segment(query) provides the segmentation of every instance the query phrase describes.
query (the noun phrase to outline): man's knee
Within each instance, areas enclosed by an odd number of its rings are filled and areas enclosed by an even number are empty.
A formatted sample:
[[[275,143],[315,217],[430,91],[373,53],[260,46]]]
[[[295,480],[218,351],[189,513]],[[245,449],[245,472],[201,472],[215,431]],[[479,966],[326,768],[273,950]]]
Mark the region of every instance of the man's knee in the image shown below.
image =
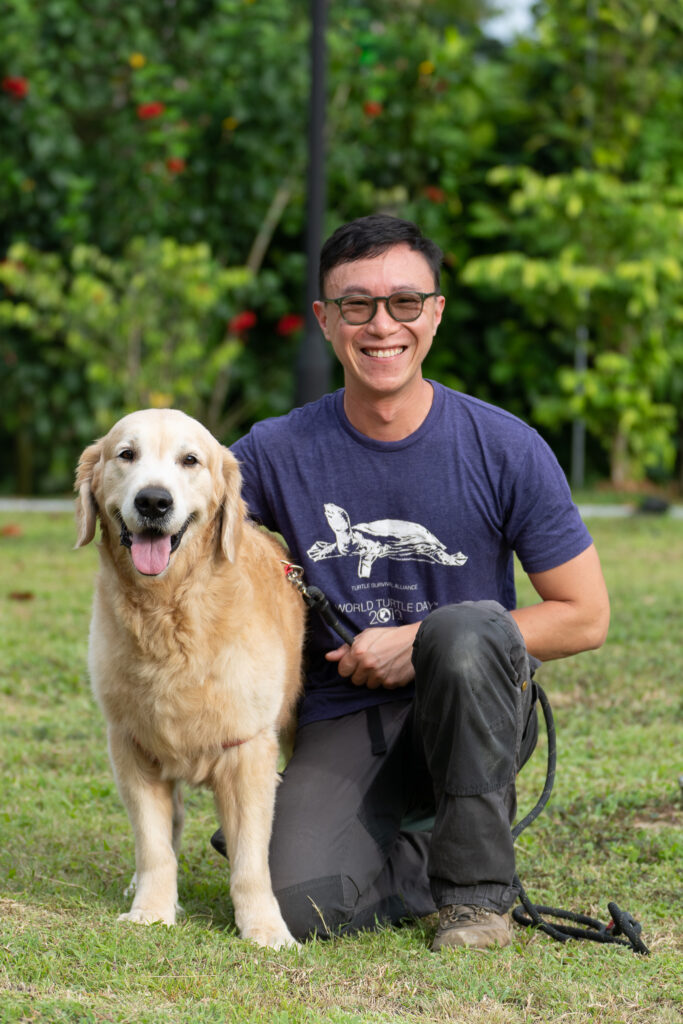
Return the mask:
[[[499,650],[509,641],[510,628],[516,631],[516,626],[502,606],[494,600],[472,602],[468,601],[441,607],[430,614],[421,625],[416,639],[413,658],[418,686],[426,679],[448,679],[451,686],[462,680],[471,681],[477,674],[475,670],[492,657],[497,660]]]
[[[342,931],[345,924],[351,920],[358,893],[353,883],[338,875],[304,881],[275,891],[282,915],[292,935],[299,941],[304,941],[312,937],[327,938]]]

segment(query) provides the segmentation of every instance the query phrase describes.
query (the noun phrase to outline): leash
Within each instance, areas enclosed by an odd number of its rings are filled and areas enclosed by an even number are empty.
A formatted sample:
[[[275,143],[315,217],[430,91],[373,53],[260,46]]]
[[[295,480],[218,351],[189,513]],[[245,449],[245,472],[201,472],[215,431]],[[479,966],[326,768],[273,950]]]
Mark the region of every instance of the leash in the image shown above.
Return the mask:
[[[314,586],[308,586],[304,581],[304,571],[302,567],[282,560],[282,563],[285,567],[285,574],[290,583],[298,590],[308,607],[315,610],[341,639],[351,647],[355,636],[338,618],[324,593],[318,588]]]
[[[641,938],[642,926],[627,911],[621,910],[615,902],[608,902],[608,910],[612,918],[606,924],[589,916],[570,911],[532,903],[527,894],[517,874],[514,875],[513,884],[518,890],[519,899],[527,914],[518,905],[512,912],[513,919],[520,925],[529,927],[536,926],[557,941],[564,942],[570,938],[628,946],[636,953],[648,956],[650,951]],[[547,803],[554,785],[557,757],[555,724],[550,702],[545,692],[538,683],[534,683],[542,709],[547,733],[548,744],[546,778],[543,791],[534,807],[512,830],[513,841],[536,819]],[[544,914],[562,920],[571,921],[584,927],[576,927],[556,923],[552,924],[543,918]]]
[[[607,944],[617,944],[630,947],[634,953],[649,955],[649,950],[641,938],[642,926],[626,911],[620,909],[616,903],[608,901],[608,910],[612,918],[606,923],[579,913],[532,903],[516,873],[512,882],[518,891],[521,906],[512,911],[513,918],[520,926],[537,927],[557,941],[564,942],[571,938],[587,940]],[[556,733],[553,714],[548,697],[540,685],[534,682],[543,713],[548,742],[546,778],[543,790],[535,806],[512,830],[513,841],[536,819],[547,804],[554,786],[557,758]],[[340,638],[350,646],[355,636],[338,618],[324,593],[319,588],[305,584],[303,567],[284,561],[286,577],[299,592],[308,607],[314,609]],[[573,922],[581,927],[548,922],[543,918],[544,914],[561,920]]]

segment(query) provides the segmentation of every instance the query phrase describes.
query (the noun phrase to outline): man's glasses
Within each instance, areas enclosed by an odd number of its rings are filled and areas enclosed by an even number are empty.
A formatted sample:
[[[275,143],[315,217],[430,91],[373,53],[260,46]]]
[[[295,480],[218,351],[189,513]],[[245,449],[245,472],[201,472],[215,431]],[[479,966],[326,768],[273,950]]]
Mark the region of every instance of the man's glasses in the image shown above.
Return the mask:
[[[400,291],[387,296],[369,296],[358,294],[352,294],[333,299],[324,299],[324,303],[334,303],[339,309],[342,319],[350,325],[362,325],[371,321],[376,314],[378,302],[383,301],[389,314],[394,320],[402,323],[414,321],[419,318],[423,310],[425,299],[440,294],[436,291],[426,293],[407,291]]]

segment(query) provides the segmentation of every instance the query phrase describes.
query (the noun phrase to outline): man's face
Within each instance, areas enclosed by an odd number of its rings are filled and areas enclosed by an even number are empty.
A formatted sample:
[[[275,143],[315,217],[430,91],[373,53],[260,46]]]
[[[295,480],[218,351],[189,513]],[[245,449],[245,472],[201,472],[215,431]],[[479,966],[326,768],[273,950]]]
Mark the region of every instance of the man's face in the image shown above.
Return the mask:
[[[370,322],[357,326],[346,324],[335,304],[318,302],[313,305],[322,329],[344,369],[346,389],[371,400],[400,392],[421,380],[421,365],[429,350],[442,315],[445,299],[441,296],[426,298],[421,315],[414,321],[403,323],[392,319],[383,302],[378,303],[375,315]],[[331,270],[326,280],[325,298],[337,298],[352,294],[383,296],[406,290],[429,293],[436,289],[431,268],[423,256],[402,243],[378,256],[338,265]]]

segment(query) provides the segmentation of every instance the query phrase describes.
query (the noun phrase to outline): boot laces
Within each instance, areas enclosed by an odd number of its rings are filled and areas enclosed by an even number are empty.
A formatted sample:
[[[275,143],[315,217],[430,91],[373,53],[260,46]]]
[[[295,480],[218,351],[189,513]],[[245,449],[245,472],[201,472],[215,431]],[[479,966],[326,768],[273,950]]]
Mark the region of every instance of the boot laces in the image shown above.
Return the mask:
[[[450,926],[458,924],[465,921],[475,921],[487,918],[493,912],[479,905],[452,905],[441,908],[440,913],[440,926]]]

